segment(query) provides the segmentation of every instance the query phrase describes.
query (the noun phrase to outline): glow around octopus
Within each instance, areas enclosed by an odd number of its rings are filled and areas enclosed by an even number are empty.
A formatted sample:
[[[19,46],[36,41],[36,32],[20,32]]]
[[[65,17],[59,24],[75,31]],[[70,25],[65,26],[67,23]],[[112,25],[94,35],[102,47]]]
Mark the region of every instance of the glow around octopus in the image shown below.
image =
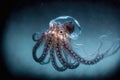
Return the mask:
[[[81,29],[79,24],[73,17],[67,16],[64,16],[56,18],[51,21],[50,22],[50,28],[46,31],[40,34],[38,33],[34,33],[33,36],[32,35],[34,41],[36,41],[36,43],[34,47],[33,48],[33,52],[32,52],[34,60],[39,63],[42,64],[46,64],[50,62],[51,62],[54,68],[58,71],[65,71],[67,69],[73,69],[77,68],[80,64],[81,63],[86,65],[90,65],[95,64],[97,63],[105,57],[111,48],[107,49],[104,53],[100,54],[99,55],[99,51],[101,47],[102,43],[101,44],[99,47],[95,58],[90,60],[87,60],[76,53],[72,48],[70,41],[70,39],[74,39],[75,37],[76,36],[78,37],[80,35]],[[44,42],[44,47],[43,52],[42,52],[40,57],[37,57],[37,50]],[[63,66],[59,66],[56,60],[56,58],[55,56],[56,54],[59,61],[62,65]],[[50,55],[49,60],[46,62],[44,62],[45,59],[47,55]],[[68,57],[69,55],[73,60],[74,61],[70,61]],[[74,33],[78,34],[73,36]],[[78,33],[77,33],[74,31],[78,31]],[[77,24],[77,28],[76,26]]]

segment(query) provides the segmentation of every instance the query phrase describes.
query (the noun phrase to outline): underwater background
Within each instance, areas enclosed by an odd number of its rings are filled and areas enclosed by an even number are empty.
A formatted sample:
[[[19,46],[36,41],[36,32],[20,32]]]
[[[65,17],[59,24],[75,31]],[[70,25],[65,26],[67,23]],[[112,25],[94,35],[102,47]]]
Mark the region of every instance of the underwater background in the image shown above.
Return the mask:
[[[59,72],[54,69],[51,64],[51,63],[44,65],[40,65],[39,63],[35,62],[32,56],[32,50],[35,43],[32,39],[32,34],[35,32],[39,32],[41,33],[45,31],[49,28],[49,22],[53,19],[60,16],[71,16],[75,18],[80,24],[81,26],[82,32],[79,38],[71,43],[74,49],[79,55],[84,57],[86,55],[92,53],[96,51],[99,45],[99,37],[104,36],[106,37],[101,41],[104,43],[102,49],[101,48],[101,53],[103,52],[111,46],[113,42],[114,42],[120,38],[120,5],[119,7],[120,2],[107,1],[95,1],[97,0],[91,1],[75,1],[69,0],[71,1],[63,0],[57,0],[55,1],[41,1],[37,2],[29,1],[19,3],[15,8],[11,10],[5,22],[5,26],[2,37],[2,54],[4,62],[4,64],[9,72],[12,76],[17,77],[24,76],[32,78],[38,78],[38,79],[45,76],[47,78],[100,78],[108,78],[115,75],[120,66],[120,50],[113,55],[106,58],[94,65],[87,65],[81,64],[78,68],[71,70],[67,70],[63,72]],[[80,49],[75,48],[77,47],[81,47],[76,45],[77,44],[82,44],[82,48]],[[43,46],[39,51],[40,53],[43,49]],[[83,46],[85,50],[86,51],[83,51]]]

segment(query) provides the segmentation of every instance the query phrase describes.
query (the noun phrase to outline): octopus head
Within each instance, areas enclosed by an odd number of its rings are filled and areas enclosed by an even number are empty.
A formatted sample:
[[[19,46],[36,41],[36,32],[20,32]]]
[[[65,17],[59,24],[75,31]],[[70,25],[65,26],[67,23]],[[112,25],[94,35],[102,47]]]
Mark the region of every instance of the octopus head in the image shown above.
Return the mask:
[[[73,30],[72,26],[69,26],[68,22],[64,24],[57,23],[53,22],[51,22],[50,25],[50,29],[49,33],[52,33],[55,39],[56,38],[63,39],[61,38],[66,37],[67,38],[70,32],[71,33],[73,31],[72,28]],[[71,23],[70,22],[70,24],[71,24]]]
[[[49,24],[50,28],[52,28],[53,33],[58,34],[56,35],[62,36],[68,38],[68,37],[74,40],[75,40],[79,37],[81,33],[81,29],[80,25],[77,20],[72,17],[68,16],[61,16],[56,18],[52,20],[51,20]]]

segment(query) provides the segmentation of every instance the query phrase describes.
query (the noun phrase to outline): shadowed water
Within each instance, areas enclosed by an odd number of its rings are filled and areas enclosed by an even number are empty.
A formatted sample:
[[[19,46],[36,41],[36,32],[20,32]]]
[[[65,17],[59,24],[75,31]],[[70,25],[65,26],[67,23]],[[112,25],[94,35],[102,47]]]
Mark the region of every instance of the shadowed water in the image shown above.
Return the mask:
[[[32,50],[35,43],[32,39],[32,34],[35,32],[43,32],[49,28],[49,21],[57,17],[62,16],[71,16],[78,20],[81,26],[82,30],[82,34],[81,34],[79,39],[75,40],[76,41],[73,40],[71,44],[73,48],[79,55],[84,57],[88,54],[92,53],[96,51],[99,45],[99,37],[102,36],[108,36],[102,39],[103,44],[104,43],[102,48],[99,52],[103,52],[111,46],[113,42],[115,42],[120,36],[120,31],[119,33],[120,27],[119,21],[120,19],[119,12],[112,6],[114,5],[105,5],[102,3],[96,3],[84,2],[82,3],[74,2],[74,4],[71,2],[62,2],[60,3],[56,2],[52,2],[50,3],[39,3],[35,5],[31,6],[25,7],[22,9],[17,11],[13,11],[10,15],[10,17],[8,21],[7,19],[6,27],[7,27],[4,33],[4,40],[3,44],[4,50],[4,57],[7,67],[12,74],[16,76],[23,75],[31,76],[35,77],[39,77],[43,75],[50,77],[63,77],[61,78],[70,77],[97,77],[102,76],[100,77],[105,77],[113,75],[117,69],[119,65],[120,61],[120,51],[118,51],[113,55],[106,58],[94,65],[87,65],[81,64],[78,68],[71,70],[67,70],[63,72],[59,72],[54,69],[51,64],[51,63],[45,65],[41,65],[33,60],[32,54]],[[38,54],[42,52],[44,47],[43,46],[38,50]],[[78,49],[75,47],[81,47],[75,44],[82,44],[82,47]]]

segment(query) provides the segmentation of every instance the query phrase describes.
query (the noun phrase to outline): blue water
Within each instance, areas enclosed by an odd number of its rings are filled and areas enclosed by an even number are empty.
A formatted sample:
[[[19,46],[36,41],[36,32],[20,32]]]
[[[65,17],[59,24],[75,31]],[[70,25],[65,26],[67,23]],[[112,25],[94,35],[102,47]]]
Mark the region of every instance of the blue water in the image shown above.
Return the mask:
[[[102,60],[98,63],[94,65],[87,65],[81,64],[78,68],[71,70],[67,70],[63,72],[59,72],[54,69],[51,64],[51,63],[45,65],[41,65],[33,60],[32,53],[32,49],[35,44],[35,43],[32,39],[32,34],[35,32],[43,32],[49,28],[49,21],[57,17],[62,16],[71,16],[78,20],[80,24],[82,29],[82,33],[79,39],[75,41],[71,41],[73,42],[71,44],[76,52],[83,57],[92,52],[96,51],[99,44],[99,38],[101,35],[105,35],[109,36],[102,40],[104,44],[101,50],[101,52],[103,52],[111,46],[113,42],[119,38],[120,36],[119,28],[120,24],[119,23],[119,19],[117,11],[111,6],[107,6],[96,3],[85,3],[81,4],[77,3],[73,4],[71,3],[65,4],[67,3],[61,3],[63,6],[56,2],[52,2],[54,3],[40,3],[33,6],[26,7],[20,10],[13,11],[10,15],[10,17],[7,21],[6,26],[7,27],[4,33],[4,40],[3,44],[4,52],[4,58],[8,69],[12,75],[17,76],[24,75],[36,77],[41,77],[39,76],[43,75],[54,78],[57,77],[65,78],[68,77],[99,77],[99,76],[103,77],[107,77],[112,75],[115,74],[116,70],[118,67],[120,63],[120,51],[119,51],[113,55],[106,58]],[[78,43],[83,45],[85,49],[86,53],[84,53],[83,49],[77,49],[75,48]],[[38,51],[42,53],[43,47]]]

